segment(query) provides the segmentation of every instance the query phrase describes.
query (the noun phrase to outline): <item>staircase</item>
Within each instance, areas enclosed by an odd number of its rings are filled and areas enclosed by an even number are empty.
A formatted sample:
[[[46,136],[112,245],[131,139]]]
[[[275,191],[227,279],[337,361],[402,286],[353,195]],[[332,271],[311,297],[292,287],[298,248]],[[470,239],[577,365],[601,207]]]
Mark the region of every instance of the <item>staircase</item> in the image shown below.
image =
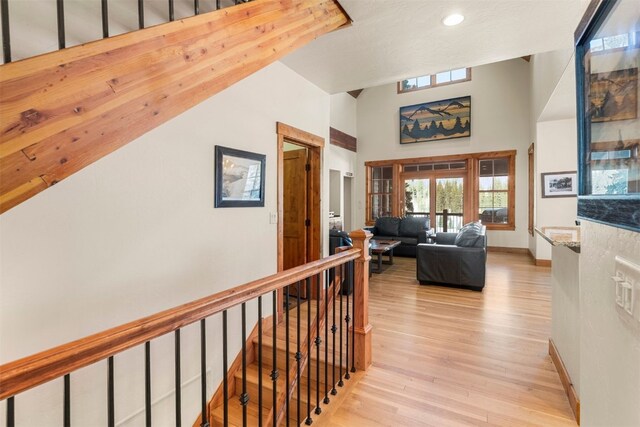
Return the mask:
[[[329,297],[328,328],[324,316],[320,316],[318,330],[318,300],[303,301],[289,310],[288,332],[289,344],[287,349],[287,313],[275,329],[276,337],[275,353],[278,376],[276,383],[276,402],[274,406],[272,377],[274,348],[273,344],[274,328],[264,330],[262,340],[262,408],[259,407],[259,366],[258,358],[260,342],[257,336],[250,341],[255,358],[246,368],[246,391],[249,396],[247,407],[247,423],[243,425],[242,384],[243,380],[242,369],[238,369],[234,375],[234,384],[229,388],[233,391],[228,400],[228,426],[256,425],[273,426],[274,412],[279,425],[285,425],[288,415],[290,425],[304,424],[309,416],[314,417],[321,413],[322,408],[317,406],[318,402],[329,403],[330,396],[337,392],[335,387],[342,384],[343,375],[348,373],[346,346],[347,342],[347,328],[345,323],[346,309],[346,295],[342,298],[336,288],[335,313],[332,295],[333,290],[332,286]],[[224,426],[224,403],[211,407],[211,426]],[[301,349],[300,374],[298,378],[296,355],[299,343]],[[309,339],[308,330],[311,336],[311,352],[307,351]],[[314,343],[319,331],[321,340],[318,346]],[[349,351],[352,351],[352,341],[349,335]],[[298,341],[298,325],[300,329],[300,341]],[[342,346],[340,346],[340,333],[342,333]],[[334,324],[334,312],[336,329],[332,328]],[[324,307],[319,311],[324,315]],[[325,331],[329,339],[325,341]],[[342,300],[342,311],[339,307]],[[258,422],[260,416],[263,423]]]

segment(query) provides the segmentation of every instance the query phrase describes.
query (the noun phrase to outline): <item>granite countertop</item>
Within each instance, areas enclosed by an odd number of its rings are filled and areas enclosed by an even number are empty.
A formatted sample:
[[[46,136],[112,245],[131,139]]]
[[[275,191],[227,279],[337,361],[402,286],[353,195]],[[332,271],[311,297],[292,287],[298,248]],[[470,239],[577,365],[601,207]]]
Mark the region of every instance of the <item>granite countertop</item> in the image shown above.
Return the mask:
[[[565,246],[577,253],[580,253],[580,227],[558,226],[548,226],[546,227],[536,227],[535,231],[547,241],[554,246]]]

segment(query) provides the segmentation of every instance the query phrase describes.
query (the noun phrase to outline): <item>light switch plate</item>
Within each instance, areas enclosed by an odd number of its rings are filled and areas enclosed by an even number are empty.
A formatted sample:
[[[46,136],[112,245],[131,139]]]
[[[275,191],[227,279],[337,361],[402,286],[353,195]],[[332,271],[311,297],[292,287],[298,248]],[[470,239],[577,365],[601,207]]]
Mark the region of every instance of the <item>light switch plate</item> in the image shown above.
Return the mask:
[[[275,212],[270,212],[269,215],[269,220],[270,224],[277,224],[277,213]]]
[[[626,314],[631,316],[640,322],[640,266],[616,255],[615,260],[615,275],[613,279],[616,284],[616,302]]]

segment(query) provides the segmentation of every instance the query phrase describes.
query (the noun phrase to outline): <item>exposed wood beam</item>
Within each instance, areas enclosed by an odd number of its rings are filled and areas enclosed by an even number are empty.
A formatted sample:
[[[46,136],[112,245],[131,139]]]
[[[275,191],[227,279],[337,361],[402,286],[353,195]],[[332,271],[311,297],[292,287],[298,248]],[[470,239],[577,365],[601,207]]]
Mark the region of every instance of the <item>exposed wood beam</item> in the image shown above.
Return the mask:
[[[356,90],[348,91],[346,92],[352,96],[357,99],[360,94],[364,89],[360,89]]]
[[[330,126],[330,144],[338,146],[347,149],[354,152],[357,152],[357,139],[354,137],[338,130]]]
[[[201,102],[325,33],[349,24],[350,20],[335,0],[256,0],[249,3],[181,20],[0,66],[0,202],[0,214]]]

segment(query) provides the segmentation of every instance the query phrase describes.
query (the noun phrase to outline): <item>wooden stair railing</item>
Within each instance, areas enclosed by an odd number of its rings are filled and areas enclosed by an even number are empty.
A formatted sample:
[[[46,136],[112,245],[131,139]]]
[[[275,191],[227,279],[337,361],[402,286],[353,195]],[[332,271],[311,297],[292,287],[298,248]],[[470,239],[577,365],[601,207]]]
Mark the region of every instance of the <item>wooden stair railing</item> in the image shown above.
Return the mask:
[[[176,425],[181,416],[180,407],[180,329],[199,322],[201,327],[201,382],[202,410],[198,424],[207,427],[212,417],[206,394],[206,377],[207,367],[205,319],[222,312],[223,326],[223,372],[227,373],[227,311],[233,307],[242,306],[242,343],[246,343],[246,303],[258,300],[257,342],[263,344],[264,326],[271,323],[278,328],[275,318],[262,319],[262,298],[271,294],[276,302],[278,290],[293,284],[311,286],[312,281],[318,288],[317,295],[321,298],[322,275],[329,276],[328,271],[346,264],[352,265],[353,277],[352,315],[353,326],[350,330],[347,323],[346,334],[352,334],[351,366],[360,369],[367,369],[371,360],[370,334],[371,328],[368,322],[368,247],[371,234],[363,229],[350,233],[355,247],[344,252],[260,279],[90,336],[0,366],[0,400],[6,400],[7,426],[14,427],[16,418],[15,399],[20,399],[20,393],[58,378],[64,378],[63,425],[73,425],[70,408],[71,390],[71,374],[79,369],[104,360],[108,360],[107,381],[109,385],[107,396],[108,426],[115,426],[113,358],[123,351],[145,344],[145,409],[146,425],[152,425],[151,410],[150,365],[152,340],[171,333],[176,334]],[[307,303],[307,329],[305,341],[308,348],[314,343],[318,352],[323,312],[325,319],[325,346],[324,373],[328,368],[328,310],[324,309],[320,301],[316,301],[321,315],[316,322],[311,322],[311,299]],[[263,403],[251,396],[247,388],[247,348],[243,344],[241,387],[243,418],[248,419],[250,407],[255,409],[257,401],[261,409]],[[262,369],[271,368],[272,383],[277,386],[278,372],[283,360],[278,361],[277,331],[273,328],[275,364],[269,365],[261,361]],[[289,406],[277,404],[274,411],[266,411],[266,425],[278,425],[283,419],[283,409]],[[308,363],[313,364],[313,357],[308,350],[306,359],[302,361],[303,340],[297,339],[296,362],[300,361],[300,370]],[[324,300],[332,303],[334,316],[336,299],[328,298],[330,290],[335,293],[337,289],[324,286]],[[296,375],[296,381],[287,383],[293,392],[292,384],[300,388],[302,376]],[[299,335],[301,302],[299,300],[296,331]],[[289,323],[290,310],[285,310],[286,327]],[[262,358],[261,345],[253,352]],[[222,418],[228,422],[229,414],[226,410]],[[319,357],[314,366],[320,372]],[[290,364],[290,357],[286,357],[285,362]],[[229,385],[225,384],[224,390],[230,390]],[[309,377],[306,386],[310,391]],[[334,358],[332,364],[335,369],[336,363]],[[311,341],[314,332],[316,339]],[[336,344],[333,348],[335,358]],[[277,402],[282,398],[275,396]]]
[[[349,24],[350,19],[336,0],[256,0],[235,6],[2,65],[0,71],[0,214],[8,210],[230,86],[326,33]]]

